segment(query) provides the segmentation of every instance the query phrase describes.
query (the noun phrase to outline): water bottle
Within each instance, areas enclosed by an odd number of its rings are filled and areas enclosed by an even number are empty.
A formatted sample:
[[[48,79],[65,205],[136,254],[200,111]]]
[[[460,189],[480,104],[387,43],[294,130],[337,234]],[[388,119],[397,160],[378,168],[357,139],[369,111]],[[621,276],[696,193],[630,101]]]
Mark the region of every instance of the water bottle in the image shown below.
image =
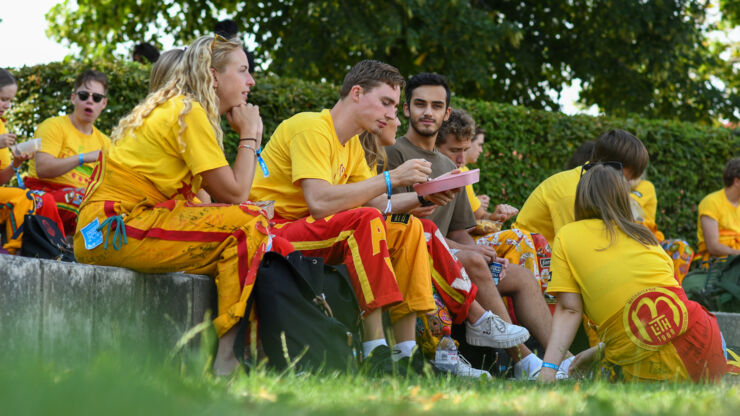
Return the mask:
[[[441,338],[437,347],[434,364],[439,370],[451,373],[456,373],[459,360],[458,351],[455,343],[451,336],[451,327],[442,327],[443,337]]]

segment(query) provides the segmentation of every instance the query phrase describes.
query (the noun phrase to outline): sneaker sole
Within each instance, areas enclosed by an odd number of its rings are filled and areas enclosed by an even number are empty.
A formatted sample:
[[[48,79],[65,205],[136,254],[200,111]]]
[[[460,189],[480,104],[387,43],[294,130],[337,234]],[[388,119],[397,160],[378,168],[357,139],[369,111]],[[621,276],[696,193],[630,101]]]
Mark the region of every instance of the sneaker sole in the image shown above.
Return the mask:
[[[473,340],[466,337],[466,340],[469,345],[484,347],[498,348],[501,349],[511,348],[518,345],[523,343],[529,339],[530,335],[528,332],[521,336],[505,341],[493,342],[494,346],[483,342],[478,342],[477,340]]]

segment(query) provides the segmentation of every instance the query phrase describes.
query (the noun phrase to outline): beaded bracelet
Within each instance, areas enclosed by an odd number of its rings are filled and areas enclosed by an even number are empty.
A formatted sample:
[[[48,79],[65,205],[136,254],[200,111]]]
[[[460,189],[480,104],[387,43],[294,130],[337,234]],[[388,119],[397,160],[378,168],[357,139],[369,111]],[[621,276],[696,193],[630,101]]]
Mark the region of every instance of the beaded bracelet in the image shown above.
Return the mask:
[[[243,148],[252,150],[256,154],[257,152],[255,148],[255,147],[252,146],[247,144],[242,144],[237,147],[239,148]]]

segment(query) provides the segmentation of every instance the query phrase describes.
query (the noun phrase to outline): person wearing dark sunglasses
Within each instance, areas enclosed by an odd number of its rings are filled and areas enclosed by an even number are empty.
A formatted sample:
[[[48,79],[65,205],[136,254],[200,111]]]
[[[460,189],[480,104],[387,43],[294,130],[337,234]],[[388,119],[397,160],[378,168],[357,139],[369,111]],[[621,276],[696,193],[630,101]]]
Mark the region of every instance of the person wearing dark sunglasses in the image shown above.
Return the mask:
[[[101,150],[106,149],[110,146],[110,139],[93,125],[107,104],[108,79],[104,73],[93,70],[86,70],[77,77],[70,98],[73,108],[72,113],[47,119],[37,127],[35,137],[42,139],[41,149],[36,154],[35,159],[30,162],[28,179],[24,182],[28,188],[45,191],[54,195],[64,226],[65,234],[74,235],[79,205]]]
[[[594,166],[599,165],[604,165],[621,172],[627,180],[640,177],[646,168],[649,161],[649,154],[643,143],[631,133],[620,129],[615,129],[602,134],[596,142],[589,163],[553,175],[538,185],[525,202],[520,211],[512,227],[532,233],[540,233],[552,245],[557,231],[563,226],[574,221],[574,207],[576,187],[582,175]]]

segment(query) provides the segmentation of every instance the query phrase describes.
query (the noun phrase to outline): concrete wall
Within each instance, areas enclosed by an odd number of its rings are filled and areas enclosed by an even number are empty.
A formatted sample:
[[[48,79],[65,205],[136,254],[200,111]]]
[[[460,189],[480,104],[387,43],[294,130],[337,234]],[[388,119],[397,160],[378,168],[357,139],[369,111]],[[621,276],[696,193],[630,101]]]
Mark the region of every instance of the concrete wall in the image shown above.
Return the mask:
[[[6,255],[0,255],[0,351],[25,351],[37,354],[86,359],[99,350],[133,350],[139,348],[152,348],[156,351],[166,353],[172,350],[180,336],[188,329],[203,321],[205,312],[209,309],[215,310],[216,302],[215,284],[211,278],[177,273],[162,275],[147,275],[120,268],[84,265]]]

